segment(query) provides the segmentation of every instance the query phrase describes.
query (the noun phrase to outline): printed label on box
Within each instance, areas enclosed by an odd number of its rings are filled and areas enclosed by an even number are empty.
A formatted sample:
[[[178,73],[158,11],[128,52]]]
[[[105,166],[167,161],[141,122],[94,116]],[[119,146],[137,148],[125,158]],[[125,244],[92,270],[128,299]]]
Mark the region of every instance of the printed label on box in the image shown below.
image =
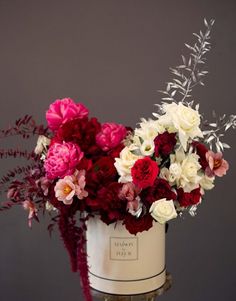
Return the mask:
[[[132,238],[128,237],[110,237],[110,260],[118,260],[125,261],[138,260],[138,238],[136,237]]]

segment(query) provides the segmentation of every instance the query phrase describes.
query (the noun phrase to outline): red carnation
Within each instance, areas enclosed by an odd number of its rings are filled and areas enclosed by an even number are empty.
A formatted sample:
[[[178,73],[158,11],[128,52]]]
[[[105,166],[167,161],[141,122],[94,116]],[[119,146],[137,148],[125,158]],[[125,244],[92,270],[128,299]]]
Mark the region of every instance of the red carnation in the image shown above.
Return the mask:
[[[178,197],[178,201],[181,207],[187,207],[189,206],[198,204],[200,202],[201,198],[200,188],[195,189],[190,192],[191,193],[185,192],[184,192],[183,188],[179,188],[177,191]]]
[[[124,224],[126,228],[130,233],[135,235],[139,232],[147,231],[148,230],[152,227],[153,221],[153,219],[151,215],[149,214],[143,216],[139,218],[136,217],[130,214],[127,214],[124,221]]]
[[[170,133],[166,131],[162,134],[160,134],[154,139],[155,149],[155,156],[157,157],[161,156],[162,157],[168,157],[173,150],[175,146],[177,141],[175,137],[177,135],[174,133]]]
[[[209,166],[208,163],[208,162],[206,158],[206,153],[209,151],[205,145],[197,141],[194,141],[192,144],[197,153],[200,158],[199,157],[199,162],[203,169],[204,170]]]
[[[153,185],[154,182],[159,172],[159,168],[156,162],[154,161],[149,157],[144,157],[146,158],[139,159],[137,160],[131,170],[132,180],[133,178],[133,183],[140,188],[146,188]]]
[[[141,192],[141,197],[143,201],[149,203],[150,205],[157,200],[164,198],[168,199],[169,200],[176,200],[176,196],[175,192],[172,191],[172,187],[170,185],[165,179],[157,178],[154,183],[151,187],[149,187]]]

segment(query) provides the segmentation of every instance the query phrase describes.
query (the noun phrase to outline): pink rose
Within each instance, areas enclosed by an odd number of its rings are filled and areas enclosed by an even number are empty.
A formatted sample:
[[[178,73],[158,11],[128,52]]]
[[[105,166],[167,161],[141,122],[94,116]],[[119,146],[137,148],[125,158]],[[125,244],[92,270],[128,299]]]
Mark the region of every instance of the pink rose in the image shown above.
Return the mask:
[[[104,151],[108,151],[115,148],[117,146],[118,146],[125,137],[127,133],[127,132],[126,128],[122,125],[114,123],[104,123],[102,126],[101,131],[97,134],[96,139],[97,145]]]
[[[46,117],[48,124],[49,128],[54,131],[55,131],[63,124],[69,120],[77,118],[83,118],[88,116],[88,110],[84,105],[80,103],[76,104],[72,99],[68,98],[63,98],[65,99],[58,99],[51,104],[48,111],[46,113]]]
[[[45,161],[44,165],[46,172],[47,178],[50,179],[54,179],[58,177],[61,178],[65,177],[66,175],[70,175],[74,173],[75,170],[77,165],[83,157],[83,153],[80,149],[79,146],[71,142],[65,142],[61,143],[54,143],[50,148],[47,154],[47,157]]]
[[[229,169],[229,165],[227,161],[222,158],[222,154],[221,152],[215,153],[211,151],[208,151],[206,154],[206,159],[208,163],[209,166],[206,168],[205,172],[208,177],[211,177],[215,175],[221,177],[227,173],[225,172]]]

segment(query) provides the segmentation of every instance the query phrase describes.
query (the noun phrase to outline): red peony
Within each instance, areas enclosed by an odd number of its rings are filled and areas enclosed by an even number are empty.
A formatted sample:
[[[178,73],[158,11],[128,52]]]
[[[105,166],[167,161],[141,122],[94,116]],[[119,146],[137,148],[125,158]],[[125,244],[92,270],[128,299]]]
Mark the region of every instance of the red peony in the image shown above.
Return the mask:
[[[127,214],[123,222],[126,228],[130,233],[135,235],[139,232],[147,231],[148,230],[152,227],[153,221],[153,219],[151,215],[149,214],[143,216],[139,218],[136,217],[130,214]]]
[[[191,193],[186,192],[181,188],[180,187],[177,191],[178,197],[178,201],[181,207],[187,207],[189,206],[198,204],[200,202],[201,198],[200,188],[195,189],[190,192]]]
[[[114,165],[114,159],[110,157],[105,156],[103,157],[102,157],[94,163],[93,168],[94,173],[95,173],[99,176],[103,183],[110,182],[114,181],[117,176],[118,176],[117,173],[116,169]]]
[[[120,155],[120,153],[123,149],[125,147],[123,143],[120,144],[116,147],[108,152],[108,155],[113,158],[118,158]]]
[[[144,157],[146,158],[139,159],[137,160],[131,170],[132,180],[133,178],[133,183],[140,188],[146,188],[153,185],[154,182],[159,172],[159,168],[156,162],[154,161],[149,157]]]
[[[101,216],[101,220],[107,224],[113,223],[114,222],[118,220],[122,220],[125,216],[126,212],[127,201],[119,198],[119,193],[121,189],[122,185],[121,183],[114,182],[105,187],[102,187],[98,192],[97,196],[98,206],[100,210]]]
[[[87,117],[82,119],[74,119],[70,121],[67,122],[60,127],[55,138],[62,141],[71,142],[69,141],[74,142],[80,146],[83,151],[87,154],[93,154],[97,152],[98,148],[96,144],[96,136],[99,131],[100,131],[101,127],[100,123],[98,122],[96,118],[91,118],[90,121]]]
[[[157,178],[154,183],[151,187],[149,187],[141,192],[141,197],[143,201],[149,203],[150,205],[154,202],[160,199],[165,198],[169,200],[176,200],[176,196],[175,192],[172,191],[172,187],[170,185],[165,179]]]
[[[206,158],[206,154],[208,151],[207,147],[203,144],[197,141],[194,141],[192,144],[197,153],[200,158],[199,157],[199,162],[202,167],[203,171],[204,170],[209,166],[208,162]]]
[[[173,151],[177,141],[175,137],[177,135],[174,133],[170,133],[166,131],[162,134],[160,134],[154,139],[155,149],[155,156],[158,157],[168,157],[172,151]]]

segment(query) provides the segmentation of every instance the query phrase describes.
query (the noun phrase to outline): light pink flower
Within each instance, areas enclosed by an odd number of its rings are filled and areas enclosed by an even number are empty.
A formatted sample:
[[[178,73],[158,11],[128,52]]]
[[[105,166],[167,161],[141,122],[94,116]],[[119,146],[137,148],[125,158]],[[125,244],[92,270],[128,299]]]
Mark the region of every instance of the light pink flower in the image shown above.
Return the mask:
[[[124,200],[133,201],[140,192],[141,190],[135,186],[132,182],[127,182],[129,183],[125,183],[122,187],[119,194],[119,198],[123,199]]]
[[[84,190],[86,184],[85,175],[85,170],[79,170],[81,171],[76,171],[74,177],[75,177],[76,189],[76,196],[80,199],[82,199],[88,196],[88,192]]]
[[[205,172],[208,177],[211,177],[215,175],[221,177],[227,173],[225,172],[229,169],[229,165],[227,161],[222,158],[222,154],[221,152],[215,153],[211,151],[208,151],[206,154],[206,159],[209,165],[206,169]]]
[[[100,133],[98,133],[96,137],[96,141],[99,147],[101,147],[102,150],[107,151],[112,149],[119,145],[121,142],[125,137],[127,133],[127,132],[126,128],[122,125],[114,123],[104,123],[102,126]]]
[[[62,201],[64,204],[69,205],[73,202],[73,198],[75,194],[76,190],[76,187],[74,183],[74,177],[72,176],[66,176],[62,179],[58,180],[58,181],[56,184],[54,189],[56,198],[60,201]]]
[[[61,143],[54,143],[50,148],[47,154],[47,157],[45,161],[44,165],[46,172],[47,177],[48,179],[63,178],[67,175],[69,175],[73,174],[75,170],[77,165],[84,155],[79,146],[74,143],[70,142],[65,142]]]
[[[38,221],[39,221],[37,215],[37,209],[34,203],[30,200],[27,200],[23,201],[22,205],[24,209],[29,211],[28,218],[28,223],[29,227],[32,227],[32,220],[33,218],[37,220]]]
[[[126,208],[129,213],[133,215],[139,217],[142,211],[142,205],[140,201],[140,197],[138,195],[141,191],[140,189],[135,186],[132,182],[128,182],[128,183],[123,184],[119,194],[119,198],[123,200],[127,200],[127,206]]]
[[[88,115],[88,110],[84,105],[80,103],[76,104],[72,99],[68,98],[63,98],[65,99],[58,99],[50,105],[49,109],[46,113],[46,117],[48,124],[49,128],[54,131],[55,131],[63,124],[69,120],[76,118],[80,118],[87,117]]]
[[[36,182],[37,186],[42,189],[44,196],[47,196],[48,194],[49,189],[51,182],[49,181],[47,177],[43,177],[39,178]]]
[[[75,196],[77,196],[80,200],[88,196],[88,192],[84,189],[86,184],[85,177],[85,170],[80,170],[82,171],[76,171],[73,175],[69,176],[65,176],[64,178],[59,180],[56,184],[54,189],[56,198],[60,201],[61,201],[65,204],[68,205],[72,204],[74,195]]]

